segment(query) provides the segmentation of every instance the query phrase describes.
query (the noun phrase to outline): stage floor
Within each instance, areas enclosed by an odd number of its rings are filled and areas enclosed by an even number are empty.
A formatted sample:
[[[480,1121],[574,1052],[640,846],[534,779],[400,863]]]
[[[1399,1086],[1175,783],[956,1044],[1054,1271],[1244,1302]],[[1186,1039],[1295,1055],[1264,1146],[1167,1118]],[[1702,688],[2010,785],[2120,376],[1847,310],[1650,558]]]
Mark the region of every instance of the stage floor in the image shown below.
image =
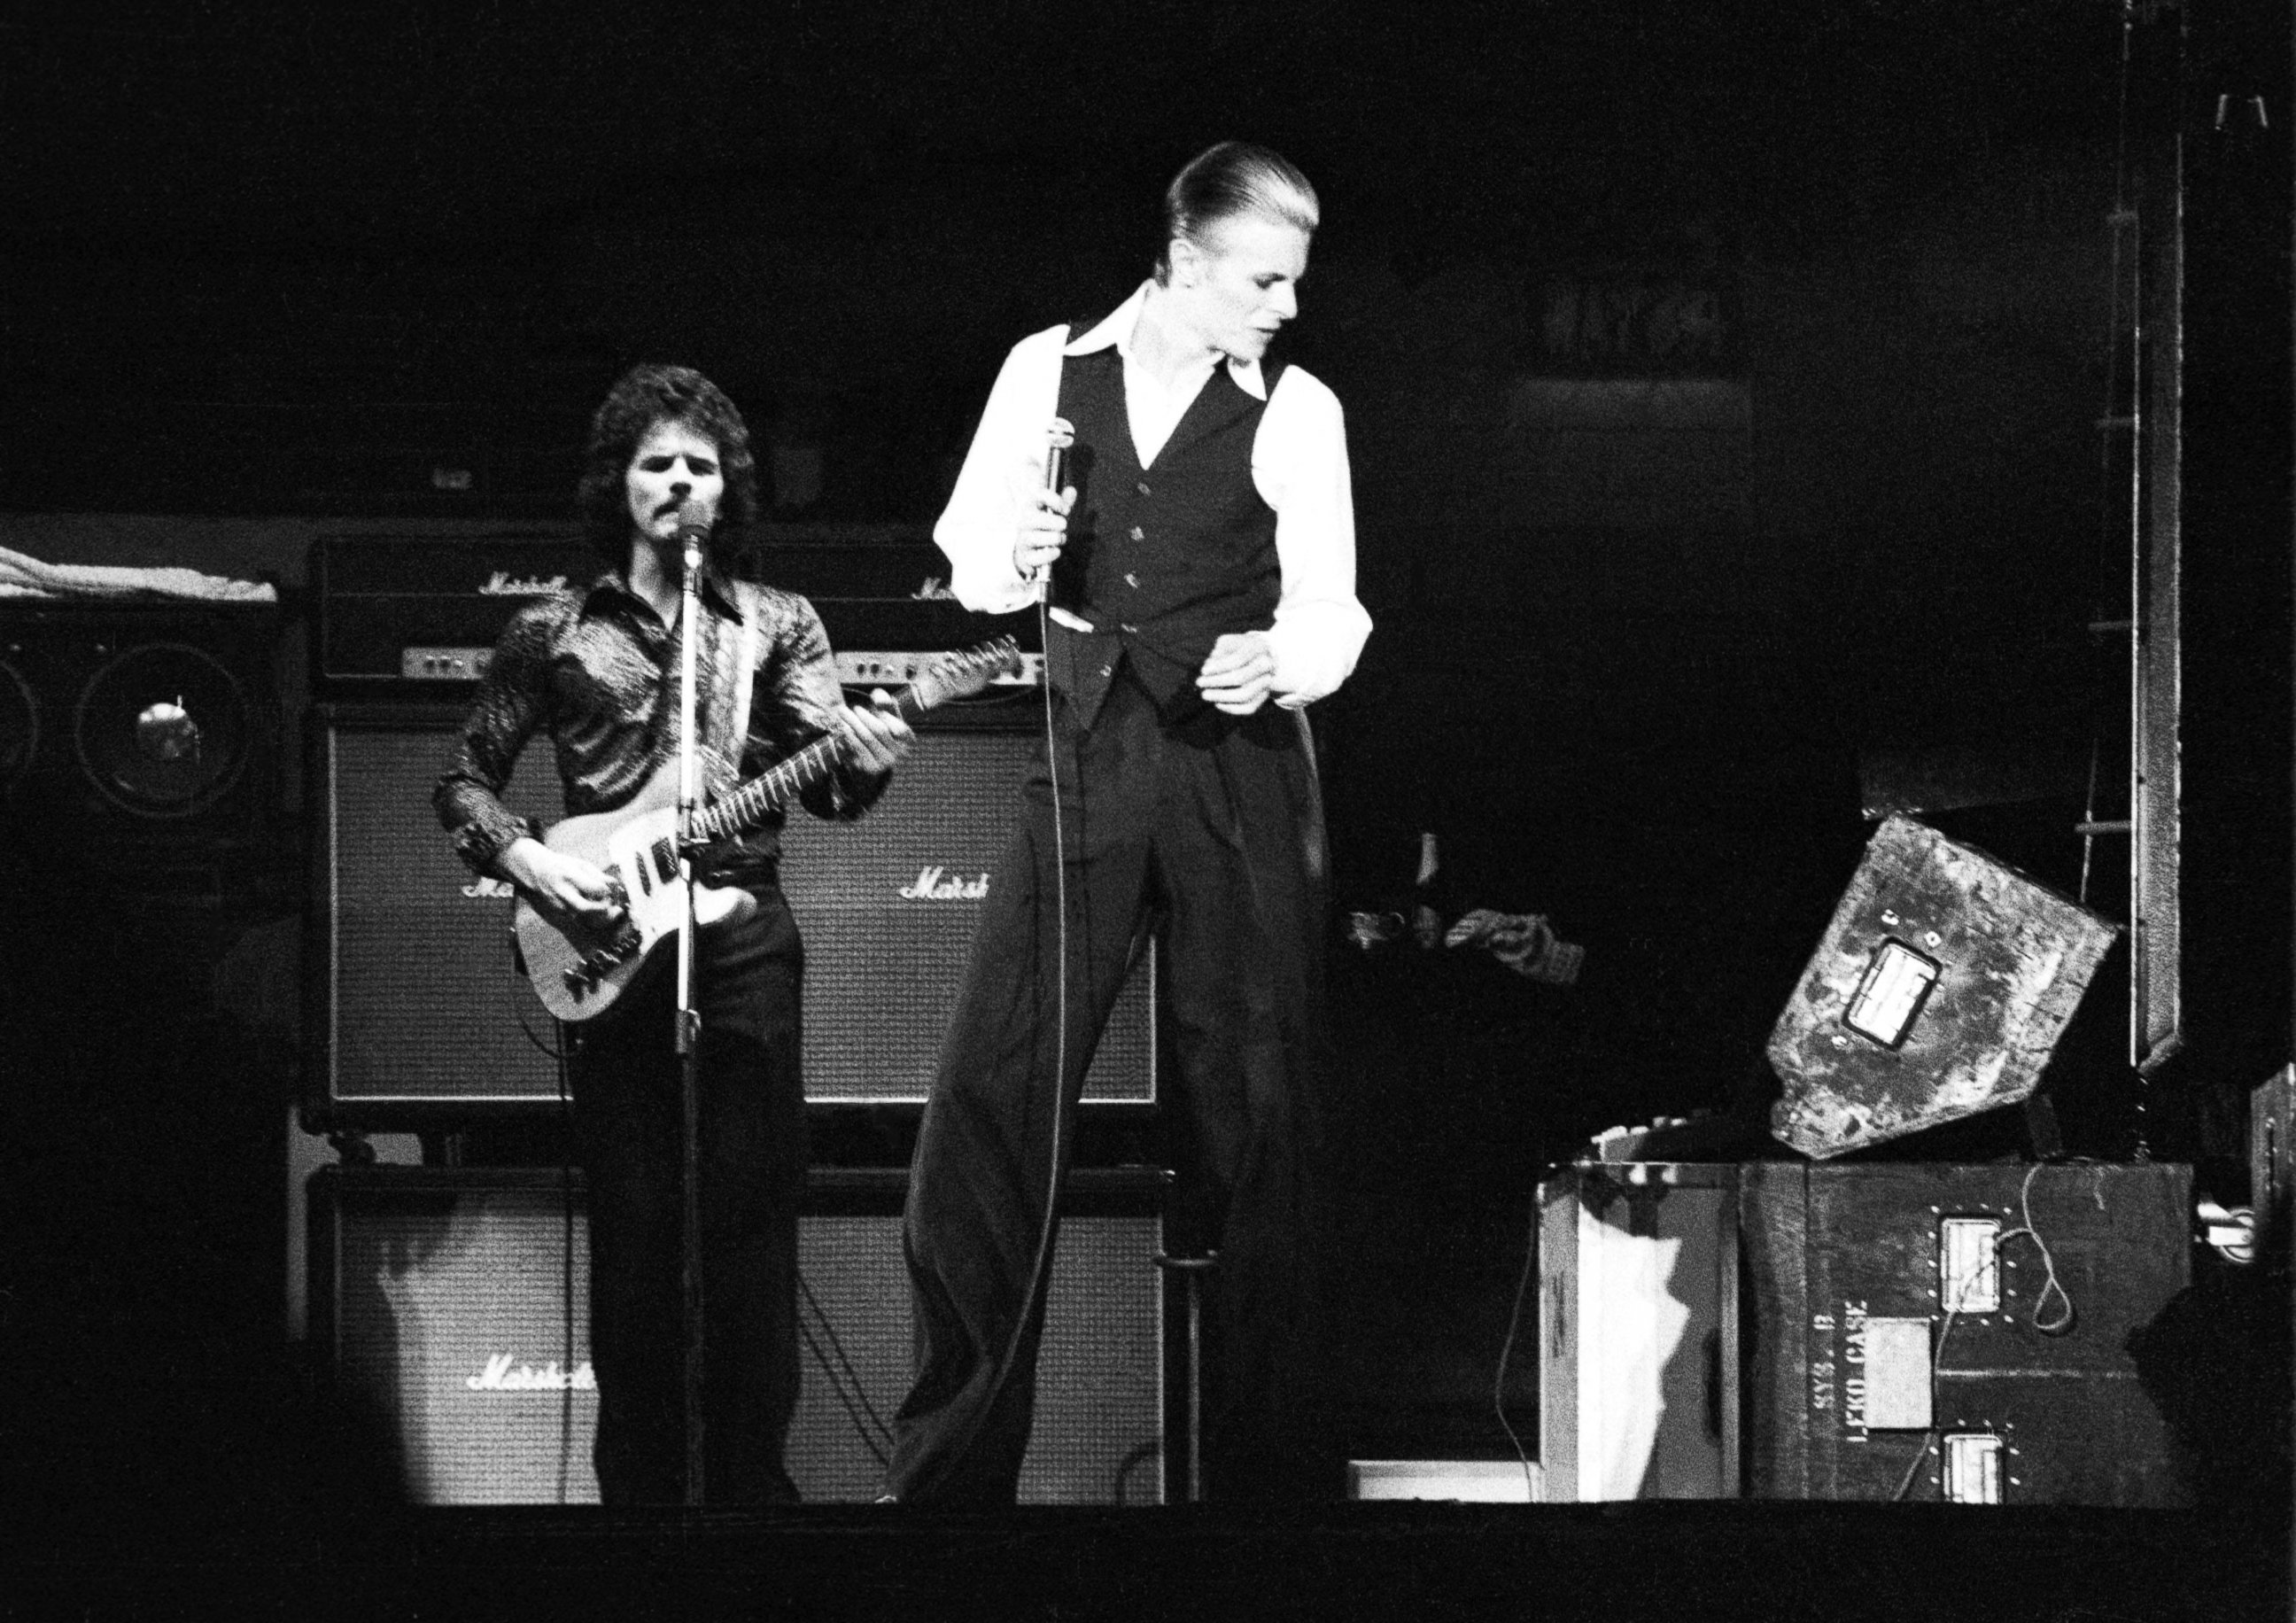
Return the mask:
[[[119,1514],[12,1549],[0,1617],[487,1619],[787,1617],[814,1619],[1851,1619],[1876,1623],[2000,1619],[2035,1623],[2228,1623],[2288,1615],[2284,1521],[2187,1512],[1741,1502],[1564,1506],[1357,1504],[1254,1512],[1195,1507],[938,1515],[895,1507],[822,1507],[757,1513],[538,1509],[390,1512],[353,1525],[315,1526],[294,1513],[260,1525],[220,1505],[151,1520]]]

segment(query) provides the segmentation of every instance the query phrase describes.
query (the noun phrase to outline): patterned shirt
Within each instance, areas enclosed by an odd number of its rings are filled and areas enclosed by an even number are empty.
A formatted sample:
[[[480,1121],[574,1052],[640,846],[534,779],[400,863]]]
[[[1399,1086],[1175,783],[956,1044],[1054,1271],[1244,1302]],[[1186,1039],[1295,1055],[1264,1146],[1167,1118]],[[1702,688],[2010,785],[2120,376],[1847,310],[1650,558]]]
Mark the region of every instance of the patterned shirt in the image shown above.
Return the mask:
[[[515,839],[541,832],[499,799],[522,750],[538,732],[551,738],[568,816],[610,811],[630,801],[659,770],[676,771],[683,631],[627,590],[619,571],[608,571],[586,589],[565,588],[521,608],[500,637],[450,764],[434,791],[434,804],[463,860],[481,875],[496,875],[498,857]],[[806,597],[768,586],[733,584],[711,574],[703,580],[697,676],[701,776],[705,805],[832,730],[841,698],[823,622]],[[783,817],[775,812],[756,831],[697,857],[697,874],[732,885],[771,880]],[[857,817],[881,796],[889,776],[866,775],[841,762],[834,772],[803,792],[802,802],[817,816],[839,821]],[[732,716],[746,615],[760,616],[750,703],[743,729]]]

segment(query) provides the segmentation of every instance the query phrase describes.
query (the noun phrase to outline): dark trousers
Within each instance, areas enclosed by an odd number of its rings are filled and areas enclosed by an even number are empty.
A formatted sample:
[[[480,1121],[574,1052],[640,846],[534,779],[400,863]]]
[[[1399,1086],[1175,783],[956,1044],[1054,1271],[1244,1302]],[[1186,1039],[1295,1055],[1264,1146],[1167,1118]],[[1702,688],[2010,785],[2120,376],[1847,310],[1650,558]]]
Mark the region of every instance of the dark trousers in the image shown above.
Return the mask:
[[[799,1054],[802,945],[779,890],[765,889],[755,917],[702,933],[701,955],[700,1179],[703,1312],[704,1501],[712,1504],[787,1503],[797,1497],[783,1463],[783,1440],[800,1389],[795,1304],[797,1222],[808,1158]],[[685,1484],[682,1063],[675,1049],[676,942],[666,942],[611,1011],[577,1029],[570,1063],[577,1151],[588,1185],[591,1351],[601,1398],[594,1463],[608,1505],[683,1502]]]
[[[1166,726],[1144,690],[1120,674],[1093,727],[1080,734],[1062,709],[1058,749],[1069,927],[1067,1045],[1057,1015],[1062,981],[1052,789],[1042,749],[1024,787],[1020,826],[996,871],[916,1147],[904,1230],[918,1330],[918,1376],[898,1416],[890,1488],[912,1504],[993,1505],[1013,1501],[1029,1432],[1042,1301],[1014,1341],[1038,1246],[1054,1147],[1053,1076],[1061,1075],[1062,1137],[1071,1137],[1085,1069],[1145,931],[1161,937],[1168,1063],[1160,1084],[1181,1188],[1173,1250],[1218,1249],[1205,1295],[1210,1351],[1205,1447],[1209,1492],[1227,1499],[1302,1492],[1304,1453],[1300,1415],[1315,1323],[1308,1169],[1316,1163],[1324,872],[1320,819],[1300,718],[1271,707],[1242,720],[1207,711],[1185,726]]]

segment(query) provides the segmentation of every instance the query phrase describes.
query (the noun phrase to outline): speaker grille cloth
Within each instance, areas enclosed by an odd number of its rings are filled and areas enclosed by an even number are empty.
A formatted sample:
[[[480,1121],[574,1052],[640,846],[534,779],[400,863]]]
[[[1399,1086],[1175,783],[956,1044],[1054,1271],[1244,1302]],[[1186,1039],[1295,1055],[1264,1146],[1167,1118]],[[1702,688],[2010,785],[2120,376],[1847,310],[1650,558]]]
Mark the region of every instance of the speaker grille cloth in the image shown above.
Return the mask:
[[[586,1240],[578,1212],[569,1248],[562,1196],[545,1189],[394,1194],[345,1201],[337,1224],[337,1373],[373,1412],[398,1446],[408,1498],[422,1504],[596,1502],[591,1456],[597,1404],[588,1369]],[[571,1260],[571,1335],[568,1334],[566,1270]]]
[[[342,1102],[471,1102],[555,1099],[555,1067],[520,1029],[554,1041],[550,1018],[511,963],[508,897],[480,894],[438,826],[428,798],[449,748],[443,728],[338,729],[331,738],[332,940],[331,1098]],[[806,940],[805,1069],[807,1098],[818,1102],[920,1102],[925,1098],[980,907],[979,896],[918,897],[919,889],[978,887],[1004,846],[1030,740],[1025,734],[934,730],[922,738],[882,801],[857,824],[827,824],[798,809],[784,835],[783,885]],[[1097,1102],[1153,1102],[1152,956],[1145,956],[1119,996],[1087,1076],[1085,1098]],[[545,751],[530,750],[504,799],[514,811],[550,823],[562,814]]]
[[[981,906],[980,896],[918,896],[917,891],[983,887],[1009,837],[1019,786],[1032,744],[1026,733],[928,731],[901,766],[884,799],[858,824],[832,826],[799,813],[785,831],[783,884],[807,943],[806,1068],[808,1096],[826,1101],[920,1102],[927,1095]],[[1152,1102],[1152,960],[1144,958],[1120,995],[1086,1080],[1087,1101]]]
[[[1047,1304],[1032,1436],[1019,1483],[1021,1502],[1041,1504],[1159,1503],[1163,1496],[1161,1454],[1162,1323],[1160,1282],[1154,1262],[1160,1225],[1145,1216],[1064,1217]],[[788,1465],[803,1497],[811,1502],[865,1501],[882,1491],[882,1466],[865,1434],[884,1445],[876,1422],[889,1422],[909,1384],[914,1327],[898,1216],[809,1217],[801,1230],[800,1259],[811,1300],[800,1305],[808,1340],[803,1390],[789,1443]]]
[[[556,1097],[555,1065],[524,1033],[554,1044],[556,1027],[513,965],[508,940],[512,901],[478,884],[455,856],[430,805],[430,790],[447,762],[450,734],[441,728],[372,730],[339,728],[331,737],[332,1087],[334,1099],[357,1102],[432,1101],[447,1103]],[[504,798],[512,811],[550,822],[562,814],[546,750],[530,753]]]
[[[569,1251],[561,1196],[541,1187],[348,1199],[337,1217],[337,1372],[398,1440],[410,1500],[427,1504],[597,1502],[591,1455],[597,1399],[588,1370],[586,1229],[578,1207],[571,1233],[573,1337],[566,1336],[564,1280]],[[1062,1221],[1040,1359],[1035,1425],[1020,1485],[1024,1504],[1160,1503],[1164,1492],[1161,1435],[1164,1331],[1157,1219],[1148,1215],[1069,1217]],[[787,1465],[808,1503],[866,1502],[882,1490],[883,1432],[908,1385],[913,1329],[898,1215],[822,1215],[800,1219],[800,1264],[810,1300],[801,1300],[803,1389],[787,1444]]]

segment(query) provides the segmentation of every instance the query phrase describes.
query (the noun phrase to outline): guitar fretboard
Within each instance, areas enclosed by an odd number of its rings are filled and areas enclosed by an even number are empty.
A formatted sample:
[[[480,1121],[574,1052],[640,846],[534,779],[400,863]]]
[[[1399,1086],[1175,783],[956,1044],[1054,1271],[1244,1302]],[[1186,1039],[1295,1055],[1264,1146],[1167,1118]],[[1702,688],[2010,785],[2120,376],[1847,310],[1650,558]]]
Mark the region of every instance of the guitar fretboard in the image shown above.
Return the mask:
[[[832,775],[841,747],[841,740],[832,734],[818,739],[695,816],[695,832],[700,840],[715,841],[738,834],[800,795],[804,790]],[[904,719],[914,719],[905,705]]]
[[[694,827],[699,842],[717,841],[739,834],[833,773],[842,748],[842,739],[833,733],[816,740],[696,815]],[[905,722],[912,722],[944,697],[978,691],[996,670],[1007,668],[1019,660],[1018,648],[1008,636],[947,660],[898,697],[893,708]]]

